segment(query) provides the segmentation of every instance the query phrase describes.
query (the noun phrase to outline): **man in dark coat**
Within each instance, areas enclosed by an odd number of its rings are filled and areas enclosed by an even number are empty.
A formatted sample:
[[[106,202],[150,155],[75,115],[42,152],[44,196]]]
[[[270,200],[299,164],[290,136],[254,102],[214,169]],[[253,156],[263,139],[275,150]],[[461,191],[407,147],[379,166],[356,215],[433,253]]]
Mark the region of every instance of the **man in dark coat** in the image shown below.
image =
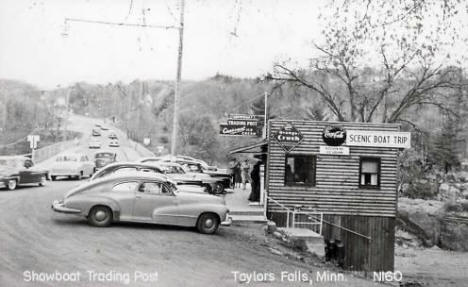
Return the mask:
[[[250,175],[251,179],[251,193],[249,197],[249,201],[255,202],[259,202],[260,198],[260,166],[262,162],[258,161],[253,167],[253,168]]]

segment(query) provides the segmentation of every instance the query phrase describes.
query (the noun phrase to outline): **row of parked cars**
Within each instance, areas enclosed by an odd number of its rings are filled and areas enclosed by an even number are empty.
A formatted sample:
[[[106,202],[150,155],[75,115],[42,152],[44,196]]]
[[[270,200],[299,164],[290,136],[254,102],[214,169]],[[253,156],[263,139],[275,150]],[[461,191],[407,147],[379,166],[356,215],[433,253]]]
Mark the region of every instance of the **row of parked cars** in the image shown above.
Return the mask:
[[[212,167],[208,171],[206,163],[192,158],[180,157],[152,157],[140,159],[136,162],[117,162],[108,164],[94,174],[89,181],[67,193],[62,200],[57,200],[52,203],[52,209],[57,212],[79,215],[85,217],[92,226],[108,226],[113,222],[118,221],[152,223],[192,227],[196,227],[200,233],[210,234],[214,233],[220,225],[231,225],[231,219],[224,198],[204,193],[216,194],[224,192],[226,187],[230,187],[230,176],[222,171]]]

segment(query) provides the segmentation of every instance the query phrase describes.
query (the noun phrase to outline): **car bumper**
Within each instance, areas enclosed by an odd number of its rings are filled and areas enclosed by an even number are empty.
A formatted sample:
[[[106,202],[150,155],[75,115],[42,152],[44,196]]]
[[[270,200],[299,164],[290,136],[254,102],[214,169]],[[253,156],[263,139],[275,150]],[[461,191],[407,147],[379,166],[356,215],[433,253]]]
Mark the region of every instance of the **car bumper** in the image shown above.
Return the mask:
[[[79,176],[80,174],[80,172],[78,171],[61,171],[59,172],[50,172],[49,176]]]
[[[227,214],[225,219],[222,223],[221,221],[221,226],[228,226],[232,225],[232,218],[228,215],[230,214]]]
[[[73,214],[79,214],[81,211],[77,209],[68,208],[64,206],[64,202],[62,201],[55,200],[52,204],[51,208],[56,212],[62,213]]]

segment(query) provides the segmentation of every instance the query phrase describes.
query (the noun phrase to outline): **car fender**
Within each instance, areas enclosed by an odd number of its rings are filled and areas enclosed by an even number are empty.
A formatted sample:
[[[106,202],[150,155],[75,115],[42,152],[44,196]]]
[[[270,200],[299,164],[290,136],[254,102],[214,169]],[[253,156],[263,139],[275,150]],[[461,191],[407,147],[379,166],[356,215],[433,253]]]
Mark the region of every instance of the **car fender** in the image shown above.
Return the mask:
[[[80,214],[87,217],[90,211],[94,206],[101,205],[109,207],[112,211],[114,215],[114,220],[118,221],[120,216],[120,212],[121,208],[117,201],[109,197],[105,196],[101,196],[97,195],[93,196],[87,194],[84,196],[72,196],[66,199],[65,200],[65,206],[68,208],[77,209],[81,211]]]
[[[189,203],[187,204],[170,206],[166,206],[161,208],[157,208],[153,210],[153,218],[157,218],[160,216],[170,216],[176,218],[187,218],[190,223],[186,225],[195,226],[198,219],[201,214],[206,213],[214,213],[218,215],[221,222],[226,219],[226,215],[229,211],[227,206],[221,204],[211,203]]]

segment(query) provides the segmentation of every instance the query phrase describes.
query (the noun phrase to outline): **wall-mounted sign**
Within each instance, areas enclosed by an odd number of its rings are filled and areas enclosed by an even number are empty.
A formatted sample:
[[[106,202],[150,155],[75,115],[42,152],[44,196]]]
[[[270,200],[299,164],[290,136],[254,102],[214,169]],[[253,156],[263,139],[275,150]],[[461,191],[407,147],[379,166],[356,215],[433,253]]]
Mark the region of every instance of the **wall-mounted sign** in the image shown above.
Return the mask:
[[[345,146],[320,146],[320,154],[335,155],[349,155],[349,147]]]
[[[261,136],[261,129],[255,125],[237,124],[233,124],[227,123],[225,124],[220,124],[220,135],[227,136]]]
[[[376,131],[352,130],[347,130],[346,145],[351,146],[364,146],[379,147],[402,148],[411,148],[411,134],[408,132],[398,132]]]
[[[330,146],[339,146],[343,144],[345,142],[346,138],[346,132],[342,127],[336,126],[328,126],[326,127],[325,127],[322,133],[322,138],[325,143]]]
[[[262,118],[265,116],[261,115],[245,114],[229,114],[228,117],[229,119],[246,120],[259,120],[257,119]]]
[[[288,124],[284,126],[274,135],[274,137],[278,142],[283,149],[287,152],[289,152],[302,142],[303,138],[304,138],[301,132],[296,129],[292,124]]]

